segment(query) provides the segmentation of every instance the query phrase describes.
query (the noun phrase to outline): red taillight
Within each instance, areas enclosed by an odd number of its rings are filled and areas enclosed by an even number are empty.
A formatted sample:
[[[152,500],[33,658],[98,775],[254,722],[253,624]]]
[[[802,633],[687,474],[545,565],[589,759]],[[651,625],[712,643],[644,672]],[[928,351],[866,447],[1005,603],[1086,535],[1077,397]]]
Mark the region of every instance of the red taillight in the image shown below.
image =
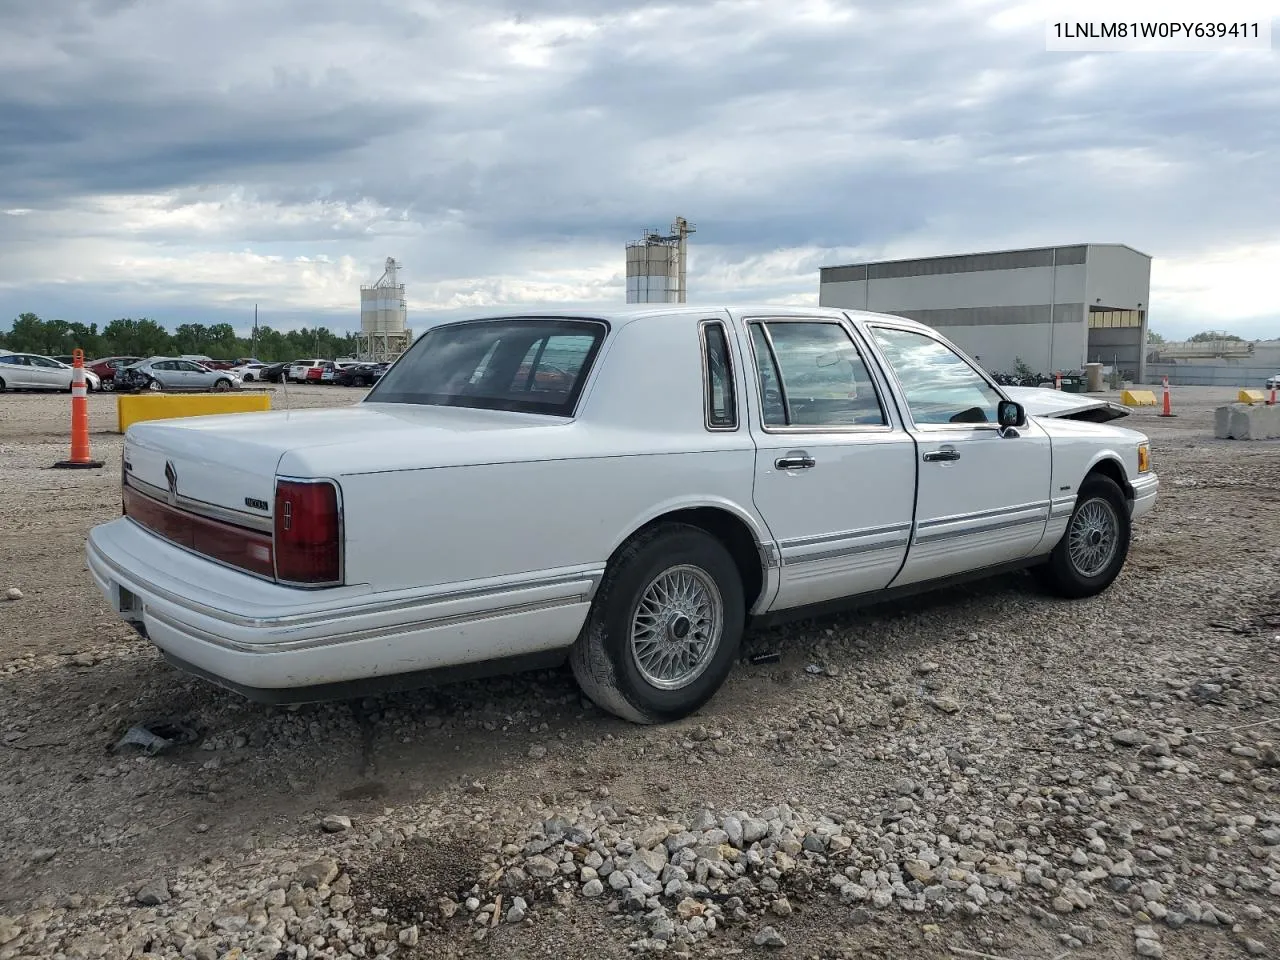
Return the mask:
[[[335,584],[341,581],[341,536],[337,490],[329,481],[316,482],[281,480],[277,483],[274,508],[275,553],[276,575],[281,582],[300,584]]]

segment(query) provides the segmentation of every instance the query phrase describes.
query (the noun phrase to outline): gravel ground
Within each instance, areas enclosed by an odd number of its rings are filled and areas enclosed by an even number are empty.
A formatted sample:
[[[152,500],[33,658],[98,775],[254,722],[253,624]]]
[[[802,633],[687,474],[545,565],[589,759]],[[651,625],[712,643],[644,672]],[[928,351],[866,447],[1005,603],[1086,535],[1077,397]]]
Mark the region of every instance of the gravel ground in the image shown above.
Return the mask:
[[[108,467],[91,473],[46,470],[67,453],[67,397],[0,396],[0,589],[23,593],[0,610],[0,958],[628,957],[644,953],[705,957],[1280,957],[1280,484],[1280,444],[1212,440],[1212,408],[1231,392],[1181,387],[1171,421],[1141,409],[1126,421],[1150,433],[1163,489],[1155,512],[1141,522],[1125,573],[1106,595],[1074,604],[1048,600],[1019,574],[853,615],[785,627],[749,638],[746,654],[779,650],[781,663],[741,666],[702,714],[672,726],[639,729],[584,704],[566,670],[512,676],[369,700],[286,709],[255,706],[172,670],[109,613],[81,559],[87,529],[118,514],[118,452],[111,396],[91,397],[93,451]],[[163,725],[180,743],[156,755],[116,743],[135,724]],[[358,390],[290,387],[294,407],[354,402]]]

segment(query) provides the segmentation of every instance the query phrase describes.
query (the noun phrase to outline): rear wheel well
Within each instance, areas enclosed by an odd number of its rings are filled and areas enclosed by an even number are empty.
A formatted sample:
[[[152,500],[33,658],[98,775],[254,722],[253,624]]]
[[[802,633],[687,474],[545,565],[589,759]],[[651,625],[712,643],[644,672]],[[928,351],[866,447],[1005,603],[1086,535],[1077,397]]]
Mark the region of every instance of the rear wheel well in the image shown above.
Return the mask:
[[[764,575],[758,545],[750,529],[744,521],[728,511],[712,507],[700,507],[673,511],[652,519],[624,541],[624,545],[642,532],[660,524],[670,522],[687,524],[703,530],[721,542],[730,553],[741,576],[746,609],[750,610],[760,595],[764,584]]]
[[[1091,476],[1100,475],[1110,478],[1117,484],[1128,499],[1133,499],[1133,491],[1123,468],[1119,462],[1109,457],[1095,464],[1090,470],[1086,480]]]

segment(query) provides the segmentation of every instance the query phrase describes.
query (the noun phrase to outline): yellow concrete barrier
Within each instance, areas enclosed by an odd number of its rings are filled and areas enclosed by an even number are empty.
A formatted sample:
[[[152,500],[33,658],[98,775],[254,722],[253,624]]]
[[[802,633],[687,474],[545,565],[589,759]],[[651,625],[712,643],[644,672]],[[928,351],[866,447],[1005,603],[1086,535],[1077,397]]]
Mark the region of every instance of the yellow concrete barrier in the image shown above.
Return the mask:
[[[1241,389],[1238,394],[1238,402],[1249,404],[1264,403],[1265,401],[1262,391],[1251,389]]]
[[[1121,395],[1121,404],[1127,406],[1154,406],[1158,403],[1154,392],[1149,390],[1124,390]]]
[[[118,432],[123,433],[134,423],[151,420],[246,412],[266,411],[271,409],[271,395],[264,393],[215,393],[211,394],[195,394],[157,395],[151,394],[129,395],[118,395],[117,400]]]

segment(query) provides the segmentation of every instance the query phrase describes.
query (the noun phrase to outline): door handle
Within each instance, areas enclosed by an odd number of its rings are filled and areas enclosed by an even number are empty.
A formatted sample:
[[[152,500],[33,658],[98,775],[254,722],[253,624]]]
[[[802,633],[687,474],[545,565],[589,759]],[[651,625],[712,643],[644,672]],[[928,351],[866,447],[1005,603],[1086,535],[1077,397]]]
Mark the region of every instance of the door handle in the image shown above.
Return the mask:
[[[810,468],[816,466],[816,460],[809,456],[806,455],[802,456],[791,456],[775,459],[775,468],[779,470],[784,470]]]
[[[923,458],[925,462],[939,462],[956,461],[960,459],[960,454],[952,448],[944,448],[937,451],[932,451],[924,454]]]

